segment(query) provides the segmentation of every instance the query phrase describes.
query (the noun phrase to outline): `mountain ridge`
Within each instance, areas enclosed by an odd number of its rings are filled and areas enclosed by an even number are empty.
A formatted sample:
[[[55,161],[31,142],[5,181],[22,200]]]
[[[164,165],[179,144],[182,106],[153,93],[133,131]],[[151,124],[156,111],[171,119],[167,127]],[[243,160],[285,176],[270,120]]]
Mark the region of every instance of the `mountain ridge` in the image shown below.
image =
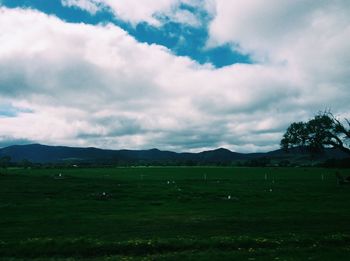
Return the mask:
[[[143,163],[147,164],[151,163],[156,164],[183,164],[187,165],[206,164],[216,164],[229,163],[241,161],[254,161],[264,158],[272,159],[276,161],[291,160],[315,160],[315,157],[310,159],[310,154],[297,148],[292,149],[288,152],[281,149],[268,152],[252,153],[244,153],[234,152],[224,148],[219,148],[196,153],[190,152],[182,152],[164,151],[154,148],[147,150],[133,150],[123,149],[119,150],[103,149],[92,147],[82,147],[54,146],[39,144],[30,144],[26,145],[14,145],[5,147],[0,149],[0,157],[9,156],[12,162],[20,162],[26,160],[35,163],[53,163],[76,162],[92,162],[117,164],[120,163],[135,163],[139,164]],[[317,155],[316,160],[324,160],[332,158],[342,159],[349,156],[340,151],[333,149],[326,149],[323,154]]]

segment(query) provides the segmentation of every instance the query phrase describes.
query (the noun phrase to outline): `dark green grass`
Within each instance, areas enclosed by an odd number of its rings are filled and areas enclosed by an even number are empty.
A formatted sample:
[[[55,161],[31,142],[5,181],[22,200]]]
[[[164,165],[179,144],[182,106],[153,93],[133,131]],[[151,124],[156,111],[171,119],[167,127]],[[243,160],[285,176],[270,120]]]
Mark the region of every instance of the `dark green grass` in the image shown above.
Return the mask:
[[[318,260],[346,259],[350,252],[350,185],[338,186],[332,169],[277,168],[144,168],[22,170],[24,169],[1,170],[0,181],[0,255],[9,260],[31,259],[36,260],[80,260],[87,259],[118,260],[123,258],[160,260],[199,259],[245,259],[270,260],[276,258],[287,260],[299,260],[311,258]],[[110,194],[112,198],[100,201],[98,195],[103,192]],[[349,171],[343,169],[342,174],[349,175]],[[58,173],[62,173],[63,179],[57,179]]]

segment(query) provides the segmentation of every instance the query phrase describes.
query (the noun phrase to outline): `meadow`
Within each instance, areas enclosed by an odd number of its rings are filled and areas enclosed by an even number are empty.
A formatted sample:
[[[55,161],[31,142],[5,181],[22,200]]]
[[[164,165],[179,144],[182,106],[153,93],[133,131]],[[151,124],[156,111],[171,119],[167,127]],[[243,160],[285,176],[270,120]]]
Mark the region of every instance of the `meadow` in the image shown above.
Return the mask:
[[[83,260],[305,260],[347,260],[350,255],[350,185],[338,185],[334,169],[308,168],[229,168],[207,167],[131,167],[127,168],[71,169],[14,169],[0,170],[0,260],[58,260],[62,261]],[[338,170],[343,175],[350,175],[350,170]]]

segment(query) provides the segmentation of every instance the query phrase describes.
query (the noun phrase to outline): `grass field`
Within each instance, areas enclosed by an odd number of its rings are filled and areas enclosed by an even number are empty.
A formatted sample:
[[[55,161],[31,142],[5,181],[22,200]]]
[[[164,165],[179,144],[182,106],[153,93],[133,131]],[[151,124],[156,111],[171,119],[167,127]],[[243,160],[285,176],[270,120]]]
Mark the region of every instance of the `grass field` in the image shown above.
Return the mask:
[[[350,253],[350,185],[338,186],[333,169],[275,168],[150,168],[76,169],[59,169],[32,170],[18,169],[0,170],[0,260],[181,260],[348,260]],[[99,196],[104,192],[111,196],[105,200]],[[350,170],[341,170],[342,175],[350,175]]]

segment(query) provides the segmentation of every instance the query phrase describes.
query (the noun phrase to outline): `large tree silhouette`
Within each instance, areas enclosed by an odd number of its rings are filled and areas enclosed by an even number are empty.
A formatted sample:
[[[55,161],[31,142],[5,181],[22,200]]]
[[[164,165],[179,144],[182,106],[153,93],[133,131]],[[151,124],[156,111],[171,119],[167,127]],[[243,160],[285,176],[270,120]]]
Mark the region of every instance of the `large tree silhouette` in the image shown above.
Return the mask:
[[[291,124],[286,131],[281,141],[281,148],[288,149],[294,147],[300,147],[307,148],[314,152],[320,152],[326,147],[332,147],[337,148],[350,155],[349,140],[350,142],[350,122],[348,119],[344,119],[344,124],[339,120],[330,112],[324,112],[317,115],[312,119],[306,122],[296,122]]]

